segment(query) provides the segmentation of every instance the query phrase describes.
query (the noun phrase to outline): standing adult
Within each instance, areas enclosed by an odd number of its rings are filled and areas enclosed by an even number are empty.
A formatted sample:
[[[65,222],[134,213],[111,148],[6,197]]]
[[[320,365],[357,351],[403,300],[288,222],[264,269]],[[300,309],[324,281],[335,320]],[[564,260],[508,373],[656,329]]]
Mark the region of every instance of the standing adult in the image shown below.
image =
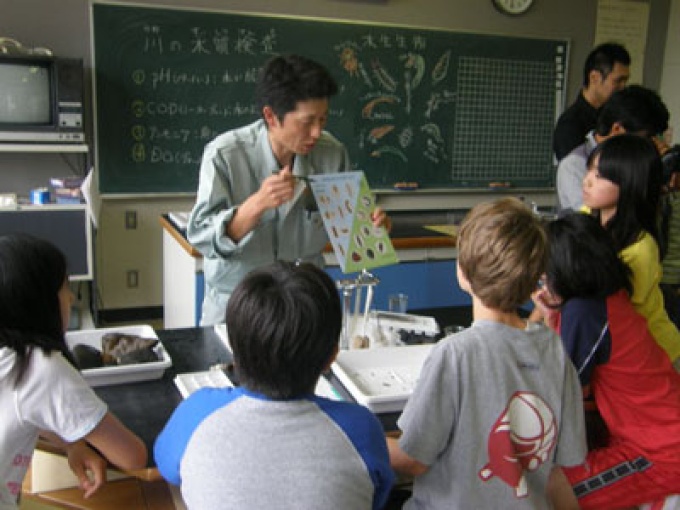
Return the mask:
[[[262,119],[246,126],[223,133],[207,145],[201,163],[197,200],[189,219],[187,231],[188,240],[204,255],[205,294],[201,322],[203,326],[224,322],[227,302],[234,288],[248,272],[278,260],[302,260],[323,265],[322,250],[329,241],[320,215],[310,203],[311,192],[304,178],[315,174],[343,172],[351,168],[346,148],[324,128],[328,119],[329,98],[337,93],[337,83],[323,66],[302,56],[276,56],[266,63],[261,73],[256,92]],[[375,226],[387,223],[386,215],[377,207],[372,216]]]
[[[610,137],[625,133],[646,137],[656,137],[668,129],[669,112],[659,95],[652,90],[638,85],[633,85],[614,93],[600,111],[595,129],[587,134],[585,140],[565,157],[558,165],[556,183],[560,213],[569,210],[579,210],[583,204],[583,180],[587,171],[587,162],[590,155],[597,146]]]
[[[615,91],[623,89],[629,78],[630,55],[622,45],[614,43],[605,43],[594,48],[588,56],[584,65],[583,76],[583,85],[575,102],[565,110],[559,118],[553,134],[553,150],[558,161],[563,159],[567,155],[576,147],[584,142],[586,135],[595,128],[599,110]]]

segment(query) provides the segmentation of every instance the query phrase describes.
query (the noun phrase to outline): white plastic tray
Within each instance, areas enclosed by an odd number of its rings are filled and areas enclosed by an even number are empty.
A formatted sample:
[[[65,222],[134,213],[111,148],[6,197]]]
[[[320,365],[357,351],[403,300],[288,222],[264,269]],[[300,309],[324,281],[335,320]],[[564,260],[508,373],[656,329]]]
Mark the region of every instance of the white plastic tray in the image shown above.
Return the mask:
[[[88,369],[81,370],[81,372],[86,381],[93,387],[159,379],[167,368],[173,365],[170,357],[160,342],[154,348],[159,357],[159,361],[135,364]],[[75,331],[66,332],[66,341],[69,349],[78,344],[86,344],[101,350],[101,339],[103,335],[114,332],[140,336],[146,338],[158,338],[152,327],[148,325],[137,325],[131,326]]]
[[[376,413],[401,411],[412,392],[421,370],[423,363],[431,350],[432,344],[390,347],[374,349],[341,350],[332,367],[332,371],[356,401]]]

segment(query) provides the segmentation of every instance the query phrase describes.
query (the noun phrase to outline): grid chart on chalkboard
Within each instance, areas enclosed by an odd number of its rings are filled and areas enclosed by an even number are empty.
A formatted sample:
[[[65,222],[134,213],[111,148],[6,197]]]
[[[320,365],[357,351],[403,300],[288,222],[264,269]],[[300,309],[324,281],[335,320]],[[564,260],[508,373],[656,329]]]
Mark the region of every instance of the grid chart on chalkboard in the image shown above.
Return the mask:
[[[554,121],[555,88],[556,80],[555,66],[544,62],[461,57],[458,62],[457,83],[457,96],[451,158],[452,162],[451,180],[462,185],[486,185],[492,182],[501,182],[509,186],[524,185],[531,183],[545,185],[550,178],[545,170],[551,166],[550,143]]]

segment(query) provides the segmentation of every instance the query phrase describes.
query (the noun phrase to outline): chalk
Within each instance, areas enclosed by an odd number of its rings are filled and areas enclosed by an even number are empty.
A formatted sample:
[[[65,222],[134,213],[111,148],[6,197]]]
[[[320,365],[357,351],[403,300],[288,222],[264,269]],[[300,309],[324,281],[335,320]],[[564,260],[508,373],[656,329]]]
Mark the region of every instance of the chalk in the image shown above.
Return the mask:
[[[400,191],[411,191],[415,190],[419,188],[419,184],[416,182],[398,182],[394,184],[394,189]]]
[[[495,190],[498,189],[507,189],[513,186],[511,182],[490,182],[488,185],[489,189]]]

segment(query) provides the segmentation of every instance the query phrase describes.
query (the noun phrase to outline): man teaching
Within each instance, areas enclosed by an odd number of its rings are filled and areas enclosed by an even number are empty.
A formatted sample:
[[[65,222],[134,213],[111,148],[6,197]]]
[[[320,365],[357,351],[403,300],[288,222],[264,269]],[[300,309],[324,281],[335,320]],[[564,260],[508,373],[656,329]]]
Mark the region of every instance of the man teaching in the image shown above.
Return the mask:
[[[201,320],[203,326],[224,322],[226,307],[230,294],[243,277],[253,269],[267,265],[277,260],[302,260],[323,266],[322,252],[328,240],[321,216],[310,203],[311,192],[305,178],[311,175],[344,172],[350,169],[349,157],[344,145],[324,130],[328,118],[329,98],[337,93],[337,83],[323,66],[302,56],[290,55],[275,57],[266,63],[261,73],[256,92],[262,119],[251,124],[221,134],[206,146],[201,163],[197,199],[190,216],[187,229],[188,241],[204,255],[205,294]],[[372,212],[372,220],[375,226],[387,225],[390,221],[379,207]]]

